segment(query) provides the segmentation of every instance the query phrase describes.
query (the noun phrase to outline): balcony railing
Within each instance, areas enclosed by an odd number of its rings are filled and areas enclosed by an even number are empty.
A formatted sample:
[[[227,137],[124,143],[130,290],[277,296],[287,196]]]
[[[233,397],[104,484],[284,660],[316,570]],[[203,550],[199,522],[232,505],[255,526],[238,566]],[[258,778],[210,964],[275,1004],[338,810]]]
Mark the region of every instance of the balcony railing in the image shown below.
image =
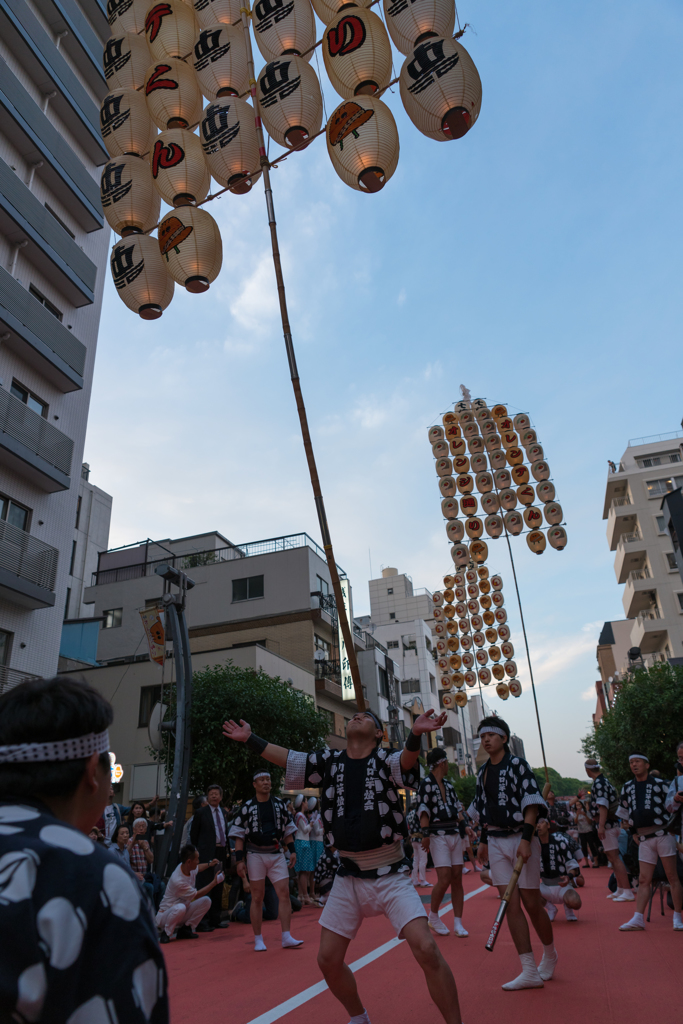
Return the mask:
[[[54,591],[58,559],[58,550],[48,545],[26,532],[5,521],[0,521],[0,569],[4,569],[49,591]]]
[[[634,582],[642,580],[650,579],[651,575],[649,569],[645,567],[640,570],[632,570],[629,572],[628,579]]]
[[[637,529],[629,533],[622,534],[619,543],[620,547],[621,546],[631,542],[640,541],[643,539],[639,529]]]
[[[630,506],[632,503],[630,496],[626,496],[613,499],[611,506],[613,508],[619,507]]]
[[[36,680],[42,677],[37,675],[4,666],[0,666],[0,694],[1,694],[28,680]]]
[[[339,660],[315,660],[315,679],[322,679],[328,678],[340,680],[340,664]]]
[[[657,607],[652,609],[646,610],[639,613],[636,619],[641,624],[645,621],[649,621],[658,620],[662,618]]]
[[[683,438],[683,431],[680,430],[667,433],[648,436],[629,440],[628,445],[629,447],[642,445],[643,444],[654,443],[673,440],[680,438]]]
[[[7,390],[0,388],[0,430],[67,476],[70,475],[74,442],[40,415],[15,397]]]

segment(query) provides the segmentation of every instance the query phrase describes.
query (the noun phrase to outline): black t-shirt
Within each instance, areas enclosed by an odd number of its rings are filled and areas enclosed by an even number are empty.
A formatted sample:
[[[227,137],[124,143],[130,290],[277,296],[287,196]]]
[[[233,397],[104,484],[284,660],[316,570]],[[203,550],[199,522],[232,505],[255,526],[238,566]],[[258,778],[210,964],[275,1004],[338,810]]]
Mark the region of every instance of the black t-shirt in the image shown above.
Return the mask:
[[[486,803],[486,824],[493,828],[508,828],[507,813],[499,806],[499,781],[500,769],[504,766],[505,758],[496,765],[489,763],[486,770],[484,788]]]
[[[260,827],[260,832],[259,841],[257,845],[272,846],[277,843],[276,830],[276,826],[272,799],[269,797],[267,801],[257,802]]]
[[[650,802],[646,800],[647,796],[648,780],[642,781],[635,780],[636,809],[631,815],[635,829],[644,828],[655,824],[655,812],[652,806],[647,806]]]
[[[344,849],[351,850],[359,850],[363,849],[361,826],[368,757],[355,759],[347,756],[345,760],[344,799]]]

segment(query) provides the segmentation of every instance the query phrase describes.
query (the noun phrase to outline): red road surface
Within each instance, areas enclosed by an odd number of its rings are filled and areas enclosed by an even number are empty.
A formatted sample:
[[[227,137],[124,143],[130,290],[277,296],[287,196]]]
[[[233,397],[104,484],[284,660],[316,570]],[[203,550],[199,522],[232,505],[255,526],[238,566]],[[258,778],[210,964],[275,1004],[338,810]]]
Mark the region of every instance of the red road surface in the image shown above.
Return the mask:
[[[683,932],[672,932],[672,912],[665,906],[665,917],[660,917],[659,896],[653,904],[652,919],[645,932],[620,934],[618,926],[630,918],[635,904],[615,904],[605,898],[608,869],[587,870],[578,923],[567,923],[560,907],[555,923],[555,943],[560,957],[555,977],[544,989],[507,993],[499,986],[519,973],[520,965],[505,924],[492,955],[483,949],[497,909],[497,893],[490,888],[466,901],[463,919],[470,938],[436,937],[457,981],[464,1024],[547,1024],[552,1021],[561,1024],[680,1024],[683,1020]],[[300,949],[282,950],[278,922],[265,922],[263,932],[269,951],[255,954],[250,926],[232,924],[228,930],[199,935],[199,940],[176,942],[163,947],[169,972],[172,1024],[270,1024],[276,1020],[286,1024],[348,1024],[348,1015],[326,989],[283,1015],[278,1006],[322,981],[316,962],[320,909],[307,908],[293,915],[292,934],[305,940]],[[357,984],[373,1024],[439,1024],[441,1018],[428,997],[423,976],[403,942],[356,971]],[[395,937],[386,919],[368,919],[349,949],[348,962],[355,962]],[[470,893],[481,886],[478,873],[465,875],[465,890]],[[537,962],[542,951],[535,933],[531,933]],[[452,929],[452,911],[441,918]]]

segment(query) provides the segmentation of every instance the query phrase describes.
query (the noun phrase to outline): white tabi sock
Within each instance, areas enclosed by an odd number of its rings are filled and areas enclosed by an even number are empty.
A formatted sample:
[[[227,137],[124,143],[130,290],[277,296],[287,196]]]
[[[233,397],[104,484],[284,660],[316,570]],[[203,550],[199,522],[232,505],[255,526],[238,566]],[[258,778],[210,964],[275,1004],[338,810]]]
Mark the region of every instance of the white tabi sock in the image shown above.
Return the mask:
[[[636,912],[630,920],[624,925],[620,926],[620,930],[643,930],[645,926],[644,917],[643,913]]]
[[[523,971],[518,977],[507,983],[503,984],[502,988],[507,991],[519,990],[529,988],[538,988],[543,987],[543,981],[536,966],[533,953],[520,954],[520,960],[522,964]]]
[[[617,887],[616,891],[614,895],[616,897],[620,896],[624,894],[624,889],[621,887]]]
[[[297,947],[303,944],[303,940],[298,940],[292,937],[289,931],[282,931],[282,946],[285,948],[292,948]]]
[[[538,972],[544,982],[552,979],[557,961],[558,956],[553,943],[549,945],[543,945],[544,952],[540,963],[538,967]]]
[[[673,926],[675,930],[683,930],[683,918],[681,913],[674,911],[673,914]]]
[[[371,1024],[370,1019],[368,1015],[366,1010],[364,1009],[363,1013],[359,1015],[355,1015],[350,1019],[349,1024]]]
[[[266,951],[267,949],[263,939],[262,935],[256,935],[254,941],[254,947],[255,951]]]

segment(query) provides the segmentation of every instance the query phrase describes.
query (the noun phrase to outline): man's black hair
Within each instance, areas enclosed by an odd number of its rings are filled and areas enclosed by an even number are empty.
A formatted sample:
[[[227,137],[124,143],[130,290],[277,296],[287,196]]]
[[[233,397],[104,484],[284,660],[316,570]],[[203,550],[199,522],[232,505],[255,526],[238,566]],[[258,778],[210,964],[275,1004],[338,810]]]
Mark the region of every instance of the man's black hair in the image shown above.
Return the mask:
[[[199,811],[202,807],[206,799],[206,795],[198,795],[193,800],[193,809],[195,813]]]
[[[193,844],[189,843],[181,848],[179,856],[180,858],[180,863],[183,864],[189,860],[193,858],[197,851],[197,848]]]
[[[449,760],[445,749],[438,747],[429,750],[426,758],[428,766],[431,767],[437,763],[444,760]]]
[[[221,799],[223,795],[223,790],[221,786],[217,783],[208,786],[206,791],[207,795],[212,790],[217,790],[221,793]]]
[[[484,718],[480,722],[478,728],[478,734],[480,734],[482,727],[487,726],[498,728],[505,732],[507,739],[504,745],[505,752],[509,753],[509,740],[511,733],[510,729],[506,722],[503,719],[496,715],[492,715]]]
[[[93,733],[100,733],[109,727],[113,719],[113,710],[109,703],[99,692],[89,685],[67,677],[56,677],[51,679],[29,680],[0,695],[0,746],[27,743],[46,743],[77,738]],[[73,795],[83,776],[87,759],[69,761],[12,763],[0,764],[0,798],[67,798]],[[108,769],[110,765],[108,752],[100,755],[100,765]]]

